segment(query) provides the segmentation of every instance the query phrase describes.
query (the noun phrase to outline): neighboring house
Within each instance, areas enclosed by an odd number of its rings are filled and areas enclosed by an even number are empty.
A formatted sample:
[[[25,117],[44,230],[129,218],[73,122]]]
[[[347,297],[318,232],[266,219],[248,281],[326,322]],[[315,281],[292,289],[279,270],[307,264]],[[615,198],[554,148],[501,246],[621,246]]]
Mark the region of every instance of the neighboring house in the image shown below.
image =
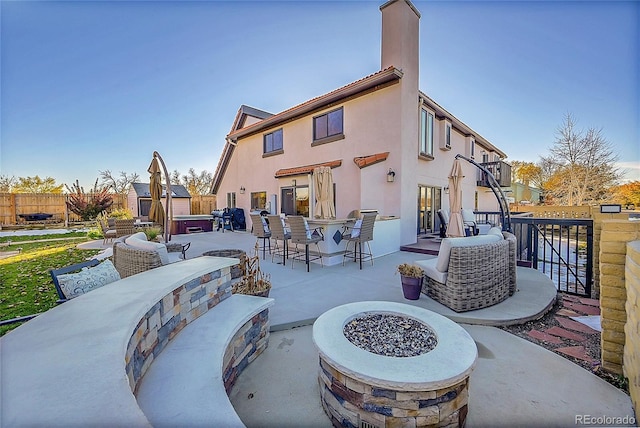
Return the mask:
[[[132,183],[128,193],[127,200],[128,206],[134,217],[144,216],[148,216],[149,211],[151,204],[150,183]],[[187,190],[183,185],[179,185],[171,184],[171,198],[173,215],[191,215],[191,196]],[[163,184],[163,191],[161,201],[164,207],[166,207],[166,185]]]
[[[509,167],[501,161],[507,155],[419,90],[419,13],[410,1],[392,0],[382,5],[382,43],[381,70],[345,86],[274,115],[246,106],[240,108],[226,142],[214,176],[212,192],[217,195],[218,207],[241,207],[248,210],[265,209],[273,213],[299,214],[313,217],[315,204],[312,174],[314,166],[325,165],[332,167],[337,218],[345,218],[352,210],[375,209],[383,216],[401,217],[401,243],[416,243],[416,233],[427,230],[437,230],[436,210],[449,207],[448,177],[455,155],[459,153],[480,162],[494,161],[505,170]],[[495,211],[499,208],[490,188],[478,186],[479,170],[469,163],[461,161],[466,178],[463,182],[463,207]]]
[[[518,205],[536,205],[543,202],[543,194],[542,190],[519,182],[513,182],[509,188],[505,190],[505,191],[510,203]]]

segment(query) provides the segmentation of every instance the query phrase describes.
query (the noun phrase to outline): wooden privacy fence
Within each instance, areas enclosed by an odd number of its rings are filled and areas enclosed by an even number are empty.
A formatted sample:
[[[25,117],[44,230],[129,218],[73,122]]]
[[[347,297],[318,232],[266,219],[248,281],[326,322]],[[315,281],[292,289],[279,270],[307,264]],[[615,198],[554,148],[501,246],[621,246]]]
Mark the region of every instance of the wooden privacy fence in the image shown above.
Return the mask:
[[[81,218],[68,210],[66,203],[70,195],[62,194],[41,193],[37,194],[21,193],[0,193],[0,224],[5,225],[13,225],[27,223],[24,219],[20,217],[20,214],[30,214],[41,213],[50,214],[53,216],[46,222],[80,222]],[[191,214],[209,214],[216,209],[216,195],[196,195],[191,197]],[[127,199],[127,195],[113,194],[113,204],[108,211],[123,209],[128,209]]]
[[[0,224],[11,225],[26,223],[24,219],[20,217],[20,214],[26,214],[43,213],[53,215],[46,222],[77,222],[82,221],[79,216],[69,211],[66,204],[70,195],[64,194],[38,193],[39,194],[27,193],[0,193]],[[126,195],[113,194],[113,204],[109,210],[121,209],[127,207]]]
[[[216,199],[216,195],[192,195],[191,200],[191,214],[211,214],[212,211],[217,209]]]

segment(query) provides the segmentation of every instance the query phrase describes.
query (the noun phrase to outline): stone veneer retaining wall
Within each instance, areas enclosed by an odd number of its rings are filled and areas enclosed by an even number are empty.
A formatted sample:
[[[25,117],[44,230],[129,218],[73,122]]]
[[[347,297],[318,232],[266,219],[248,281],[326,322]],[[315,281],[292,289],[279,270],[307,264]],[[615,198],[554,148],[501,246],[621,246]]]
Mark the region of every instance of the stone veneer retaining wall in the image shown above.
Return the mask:
[[[241,372],[267,348],[269,339],[269,328],[268,309],[265,309],[243,325],[234,336],[226,350],[223,361],[223,379],[227,395],[229,394],[237,378]]]
[[[593,241],[593,276],[592,297],[596,299],[600,298],[601,289],[600,280],[601,282],[600,267],[600,250],[602,230],[604,221],[613,220],[628,221],[629,216],[629,212],[606,214],[600,213],[598,209],[593,209],[591,218],[594,220]],[[611,248],[606,248],[604,252],[609,252]]]
[[[125,360],[127,374],[132,392],[136,393],[141,379],[154,360],[162,351],[173,337],[187,325],[227,298],[231,296],[231,278],[230,267],[206,274],[182,284],[152,307],[142,318],[135,329],[128,344]],[[228,394],[239,373],[267,347],[269,335],[268,310],[267,308],[242,326],[234,336],[226,351],[223,362],[223,380]]]
[[[374,387],[354,379],[340,372],[320,357],[319,382],[321,401],[326,413],[330,416],[334,426],[351,427],[408,427],[440,426],[453,427],[465,427],[468,405],[468,377],[450,387],[438,390],[406,392]]]
[[[627,321],[627,313],[625,309],[627,294],[625,287],[625,267],[627,242],[640,239],[640,222],[636,222],[620,220],[603,220],[600,241],[600,284],[601,288],[600,299],[602,332],[601,337],[601,356],[603,368],[614,373],[622,374],[623,354],[625,339],[624,325]]]
[[[626,304],[627,320],[624,330],[626,338],[624,348],[623,366],[625,375],[629,381],[629,392],[637,416],[640,411],[640,241],[635,241],[627,244],[627,249],[625,269],[625,278],[627,297]]]

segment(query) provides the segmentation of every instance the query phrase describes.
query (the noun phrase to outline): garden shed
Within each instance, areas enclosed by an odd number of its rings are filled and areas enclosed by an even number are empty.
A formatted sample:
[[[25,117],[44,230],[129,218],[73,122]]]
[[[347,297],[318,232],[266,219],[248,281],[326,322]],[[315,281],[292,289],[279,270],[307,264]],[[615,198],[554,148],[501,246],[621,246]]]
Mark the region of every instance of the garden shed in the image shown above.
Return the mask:
[[[150,187],[149,183],[132,183],[128,193],[127,202],[129,209],[134,217],[148,216],[151,203]],[[171,184],[171,199],[173,211],[173,215],[191,215],[191,195],[183,185]],[[166,207],[166,186],[164,183],[161,201],[164,207]]]

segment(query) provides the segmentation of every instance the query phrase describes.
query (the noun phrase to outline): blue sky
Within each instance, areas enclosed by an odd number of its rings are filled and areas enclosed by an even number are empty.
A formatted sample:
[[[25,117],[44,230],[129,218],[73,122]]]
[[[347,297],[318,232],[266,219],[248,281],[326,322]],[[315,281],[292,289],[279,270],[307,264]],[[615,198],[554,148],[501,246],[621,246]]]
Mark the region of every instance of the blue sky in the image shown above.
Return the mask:
[[[185,174],[189,168],[213,172],[239,106],[243,104],[276,113],[380,70],[380,1],[186,2],[171,1],[101,2],[1,2],[0,175],[52,177],[60,184],[76,181],[90,188],[101,170],[137,172],[144,182],[154,149],[161,154],[169,170]],[[565,115],[571,112],[581,128],[598,127],[618,152],[630,179],[640,179],[640,1],[458,1],[414,1],[421,14],[420,89],[509,155],[508,160],[537,161],[540,155],[547,155]]]

